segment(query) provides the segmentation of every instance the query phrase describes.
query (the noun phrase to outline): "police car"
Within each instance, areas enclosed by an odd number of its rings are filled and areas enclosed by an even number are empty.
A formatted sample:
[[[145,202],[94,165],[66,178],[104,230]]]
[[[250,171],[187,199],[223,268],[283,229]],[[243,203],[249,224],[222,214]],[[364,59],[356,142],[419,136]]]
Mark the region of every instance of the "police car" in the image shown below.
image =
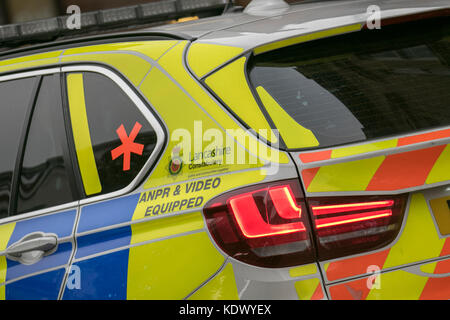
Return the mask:
[[[450,5],[448,0],[365,1],[313,1],[289,5],[279,1],[251,4],[242,12],[236,11],[200,20],[116,34],[84,36],[23,47],[0,53],[0,299],[450,299]],[[2,42],[19,41],[28,32],[53,33],[51,22],[40,28],[27,25],[1,27]],[[173,0],[154,4],[169,12],[178,8]],[[82,30],[91,20],[82,15]],[[131,9],[144,15],[142,5]]]

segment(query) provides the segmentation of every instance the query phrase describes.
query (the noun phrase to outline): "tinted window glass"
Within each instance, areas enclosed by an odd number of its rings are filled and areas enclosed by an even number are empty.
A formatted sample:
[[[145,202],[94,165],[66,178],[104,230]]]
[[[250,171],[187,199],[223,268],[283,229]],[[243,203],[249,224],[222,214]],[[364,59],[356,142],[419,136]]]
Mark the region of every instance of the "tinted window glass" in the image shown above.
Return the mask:
[[[101,186],[93,195],[106,193],[124,188],[137,176],[152,152],[156,144],[156,133],[130,98],[115,82],[103,75],[97,73],[87,72],[82,74],[82,81],[84,89],[85,105],[91,143]],[[73,130],[79,130],[80,123],[74,123],[74,106],[76,98],[71,98],[71,91],[75,93],[75,84],[71,82],[71,76],[76,74],[68,74],[68,81],[69,101],[71,112]],[[79,158],[80,172],[84,164],[80,161],[80,150],[76,150]],[[86,190],[86,178],[81,173]],[[77,134],[74,132],[75,140]]]
[[[17,212],[20,213],[45,208],[70,202],[75,200],[72,194],[69,182],[68,166],[64,160],[63,153],[67,143],[64,131],[64,121],[61,104],[59,86],[59,76],[47,76],[43,78],[31,120],[29,131],[27,138],[21,170],[17,207]]]
[[[336,145],[439,127],[450,125],[450,25],[448,17],[434,20],[388,26],[384,26],[379,30],[367,30],[342,36],[310,42],[263,54],[254,58],[250,73],[251,81],[254,87],[263,86],[291,117],[304,127],[312,131],[322,147]]]
[[[8,209],[11,192],[12,176],[14,169],[22,130],[28,107],[31,101],[33,89],[36,82],[36,78],[24,78],[26,79],[13,80],[0,83],[0,146],[1,150],[0,155],[0,218],[4,217],[8,215]]]

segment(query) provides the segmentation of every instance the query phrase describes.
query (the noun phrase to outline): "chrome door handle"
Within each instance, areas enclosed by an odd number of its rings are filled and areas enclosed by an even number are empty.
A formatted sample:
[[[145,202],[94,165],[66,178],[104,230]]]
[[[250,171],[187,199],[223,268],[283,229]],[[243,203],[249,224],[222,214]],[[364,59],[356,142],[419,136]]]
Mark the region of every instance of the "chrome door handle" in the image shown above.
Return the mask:
[[[53,234],[45,234],[42,232],[35,232],[27,235],[7,248],[5,252],[8,259],[16,261],[26,265],[30,265],[36,263],[44,257],[56,251],[58,244],[57,236]]]

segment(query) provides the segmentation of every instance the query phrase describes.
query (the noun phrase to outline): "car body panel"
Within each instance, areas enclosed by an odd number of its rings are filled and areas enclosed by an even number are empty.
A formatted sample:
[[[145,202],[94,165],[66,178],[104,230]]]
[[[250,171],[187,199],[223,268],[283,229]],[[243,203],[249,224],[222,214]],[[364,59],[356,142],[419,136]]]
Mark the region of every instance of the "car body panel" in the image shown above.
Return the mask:
[[[100,197],[82,200],[71,210],[59,211],[48,218],[71,216],[63,223],[49,222],[47,230],[32,217],[33,230],[53,232],[63,239],[62,253],[47,257],[31,268],[20,266],[0,255],[0,298],[8,299],[13,288],[18,298],[107,299],[348,299],[449,298],[447,279],[450,241],[447,231],[447,222],[440,222],[433,208],[434,200],[448,198],[450,129],[446,128],[314,151],[285,152],[267,144],[273,137],[269,134],[261,139],[249,132],[241,120],[252,123],[251,128],[272,130],[258,107],[248,86],[221,86],[225,80],[245,84],[245,58],[250,51],[256,54],[287,45],[360,30],[367,19],[367,5],[374,4],[381,6],[383,18],[433,11],[450,7],[447,1],[343,1],[301,4],[278,16],[258,17],[245,14],[228,15],[185,24],[167,26],[159,29],[186,33],[199,38],[192,42],[185,40],[131,41],[97,45],[86,45],[1,61],[0,72],[22,71],[37,67],[55,67],[64,72],[64,68],[91,65],[101,66],[126,80],[126,84],[161,122],[162,133],[160,149],[139,178],[128,189]],[[226,255],[212,239],[201,211],[206,202],[223,193],[249,185],[291,178],[301,179],[306,196],[353,195],[411,193],[402,227],[396,239],[386,247],[352,256],[286,268],[260,268],[243,263]],[[183,156],[175,136],[180,128],[193,135],[199,132],[195,122],[201,122],[203,132],[213,129],[229,136],[228,130],[241,130],[243,139],[228,138],[226,147],[242,151],[248,161],[244,164],[226,162],[226,151],[213,163],[187,164],[192,157],[187,151]],[[5,250],[21,233],[22,220],[0,224],[0,250]],[[379,266],[382,290],[369,290],[366,284],[373,279],[370,266]],[[81,289],[70,289],[71,271],[77,266],[81,273]],[[183,157],[183,166],[174,174],[168,168],[174,156]],[[198,151],[211,153],[218,146],[204,142]],[[43,291],[26,293],[21,289],[37,285]],[[315,147],[313,140],[305,130],[301,136],[308,137],[309,147]],[[273,165],[279,170],[275,176],[270,173]],[[253,106],[252,114],[246,114],[248,106]],[[277,105],[268,112],[277,113]],[[278,123],[286,121],[282,116]]]
[[[296,157],[300,167],[305,189],[308,195],[325,195],[330,192],[342,194],[350,192],[354,194],[360,192],[375,192],[379,194],[385,192],[393,192],[398,193],[410,190],[419,190],[424,188],[447,183],[450,177],[448,173],[450,169],[449,150],[448,144],[450,131],[446,129],[436,129],[423,135],[434,135],[436,139],[410,144],[404,143],[418,135],[408,135],[395,139],[386,139],[375,142],[362,143],[344,147],[327,149],[315,152],[296,153]],[[348,175],[351,171],[353,178],[351,183],[346,183],[344,179]]]
[[[444,9],[449,9],[449,1],[441,0],[424,1],[416,0],[397,0],[395,1],[327,1],[306,3],[295,5],[291,5],[288,11],[272,16],[268,13],[266,17],[254,16],[243,13],[211,18],[203,20],[199,23],[195,21],[162,27],[155,28],[154,30],[176,31],[197,37],[196,43],[208,43],[233,46],[242,48],[246,51],[278,41],[297,36],[348,25],[357,24],[364,25],[370,16],[367,10],[370,5],[377,5],[381,10],[381,15],[383,19]]]
[[[356,280],[345,281],[329,287],[330,297],[337,300],[400,300],[434,300],[447,299],[450,294],[450,286],[449,267],[450,259],[446,259],[435,262],[423,264],[419,266],[413,266],[382,273],[377,277],[372,276],[360,278]]]
[[[190,45],[189,50],[187,54],[187,62],[190,68],[197,78],[202,78],[208,73],[222,65],[243,52],[242,48],[231,46],[225,46],[206,43],[197,42]]]
[[[248,84],[245,74],[247,57],[242,57],[225,66],[205,79],[205,82],[231,110],[236,115],[252,128],[256,130],[261,137],[272,143],[277,143],[278,139],[271,134],[272,129],[259,106],[256,102]]]
[[[267,166],[266,160],[277,159],[269,154],[268,158],[257,161],[250,165],[217,165],[207,169],[185,168],[176,175],[170,175],[168,168],[171,153],[167,151],[153,170],[148,180],[138,192],[128,196],[85,205],[81,209],[77,233],[77,249],[72,265],[79,267],[82,274],[90,274],[81,284],[81,290],[64,290],[62,299],[87,299],[91,298],[118,299],[128,298],[132,299],[167,298],[172,297],[183,298],[194,291],[216,273],[222,267],[225,258],[215,247],[207,234],[203,220],[198,210],[209,199],[225,191],[242,186],[244,180],[246,184],[264,181],[266,176],[258,168]],[[183,123],[172,110],[174,100],[180,102],[179,106],[191,108],[192,121],[200,120],[214,128],[222,129],[218,120],[206,115],[203,108],[209,106],[222,113],[219,119],[229,121],[225,112],[193,79],[187,71],[180,73],[179,69],[175,75],[190,84],[196,91],[188,92],[172,78],[170,67],[164,69],[160,66],[173,66],[176,58],[179,64],[187,43],[182,41],[157,62],[144,58],[152,64],[151,71],[147,73],[147,78],[139,81],[141,91],[155,109],[158,115],[162,117],[168,130],[179,128]],[[173,272],[164,276],[160,273],[147,275],[146,270],[155,268],[163,272],[162,266],[172,265],[175,252],[184,252],[190,257],[200,254],[198,260],[209,260],[212,264],[206,264],[204,273],[195,266],[196,276],[192,277],[193,271],[189,273],[181,255],[179,263],[175,263]],[[88,47],[88,54],[83,54],[81,49],[77,49],[76,61],[86,63],[95,62],[110,65],[121,72],[125,66],[112,62],[107,55],[112,51],[98,51]],[[289,163],[289,158],[285,154],[280,160],[286,163],[285,177],[296,177],[296,172]],[[153,91],[160,92],[163,88],[171,99],[164,100],[157,97]],[[208,103],[201,106],[191,97],[196,94],[204,100],[209,99]],[[167,281],[176,281],[179,293],[174,292],[173,286],[167,287]],[[150,50],[143,45],[144,50],[140,53],[126,52],[141,57]],[[171,190],[166,197],[157,199],[156,193],[163,194],[162,190]],[[99,265],[110,264],[103,274],[98,271]],[[158,265],[147,257],[159,255]],[[161,211],[149,211],[148,207],[161,208]],[[190,282],[185,281],[187,271],[190,276]],[[164,148],[168,150],[176,146],[170,144]],[[124,55],[124,49],[119,52],[110,54]],[[168,251],[171,243],[174,243],[172,251]],[[175,202],[181,202],[179,209]],[[178,280],[174,275],[182,277]],[[94,58],[91,52],[96,52]],[[168,256],[163,260],[163,254]]]
[[[61,55],[63,51],[53,51],[46,53],[41,53],[33,55],[28,56],[9,59],[2,61],[0,65],[0,73],[5,73],[25,69],[30,68],[41,67],[59,63],[60,54]]]
[[[404,219],[402,228],[396,239],[389,245],[385,248],[369,253],[357,255],[351,257],[321,262],[321,264],[325,271],[326,279],[331,282],[368,273],[368,267],[372,265],[378,266],[380,270],[396,268],[402,266],[434,259],[438,260],[447,256],[448,252],[449,239],[438,235],[436,231],[436,226],[428,206],[429,203],[422,192],[416,192],[411,195],[411,200]],[[444,190],[447,188],[439,188]]]
[[[0,298],[9,300],[24,299],[57,299],[65,280],[66,269],[68,268],[73,254],[74,246],[74,241],[73,234],[77,213],[76,204],[74,204],[74,209],[51,213],[23,219],[7,224],[1,225],[2,233],[2,248],[6,248],[19,241],[25,236],[37,232],[43,232],[47,234],[55,234],[58,240],[58,245],[56,251],[33,264],[27,265],[20,262],[7,259],[2,255],[1,265],[3,278],[0,290]]]
[[[429,297],[427,292],[421,295],[428,278],[430,283],[437,281],[431,277],[409,275],[408,271],[391,274],[392,270],[403,268],[407,269],[414,264],[426,264],[430,261],[441,261],[448,258],[449,238],[440,234],[430,204],[432,200],[449,194],[448,184],[450,168],[450,162],[448,158],[448,129],[435,129],[427,132],[402,136],[335,148],[327,148],[320,151],[295,153],[295,157],[300,171],[306,194],[310,196],[321,196],[387,194],[410,193],[409,200],[402,227],[396,239],[386,247],[366,253],[320,262],[331,299],[351,299],[398,299],[403,293],[408,299]],[[375,279],[366,276],[372,273],[374,268],[380,272],[382,287],[370,290],[365,284]],[[360,279],[340,285],[333,285],[345,279],[354,279],[356,276]],[[445,289],[439,293],[435,293],[435,297],[449,297]],[[415,293],[411,292],[411,287],[421,284]],[[397,276],[405,280],[396,282]]]

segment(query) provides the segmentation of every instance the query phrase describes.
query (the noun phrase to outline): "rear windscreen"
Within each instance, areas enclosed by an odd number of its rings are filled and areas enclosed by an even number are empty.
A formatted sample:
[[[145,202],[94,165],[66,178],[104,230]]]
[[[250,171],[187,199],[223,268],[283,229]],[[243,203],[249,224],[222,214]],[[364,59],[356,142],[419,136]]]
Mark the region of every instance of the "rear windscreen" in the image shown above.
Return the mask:
[[[282,108],[291,117],[301,126],[311,131],[319,143],[319,147],[331,146],[407,133],[450,125],[450,21],[448,17],[387,26],[382,26],[380,30],[367,30],[336,37],[301,44],[255,56],[249,66],[250,82],[254,88],[263,87]],[[287,147],[291,149],[296,149],[295,144]]]

